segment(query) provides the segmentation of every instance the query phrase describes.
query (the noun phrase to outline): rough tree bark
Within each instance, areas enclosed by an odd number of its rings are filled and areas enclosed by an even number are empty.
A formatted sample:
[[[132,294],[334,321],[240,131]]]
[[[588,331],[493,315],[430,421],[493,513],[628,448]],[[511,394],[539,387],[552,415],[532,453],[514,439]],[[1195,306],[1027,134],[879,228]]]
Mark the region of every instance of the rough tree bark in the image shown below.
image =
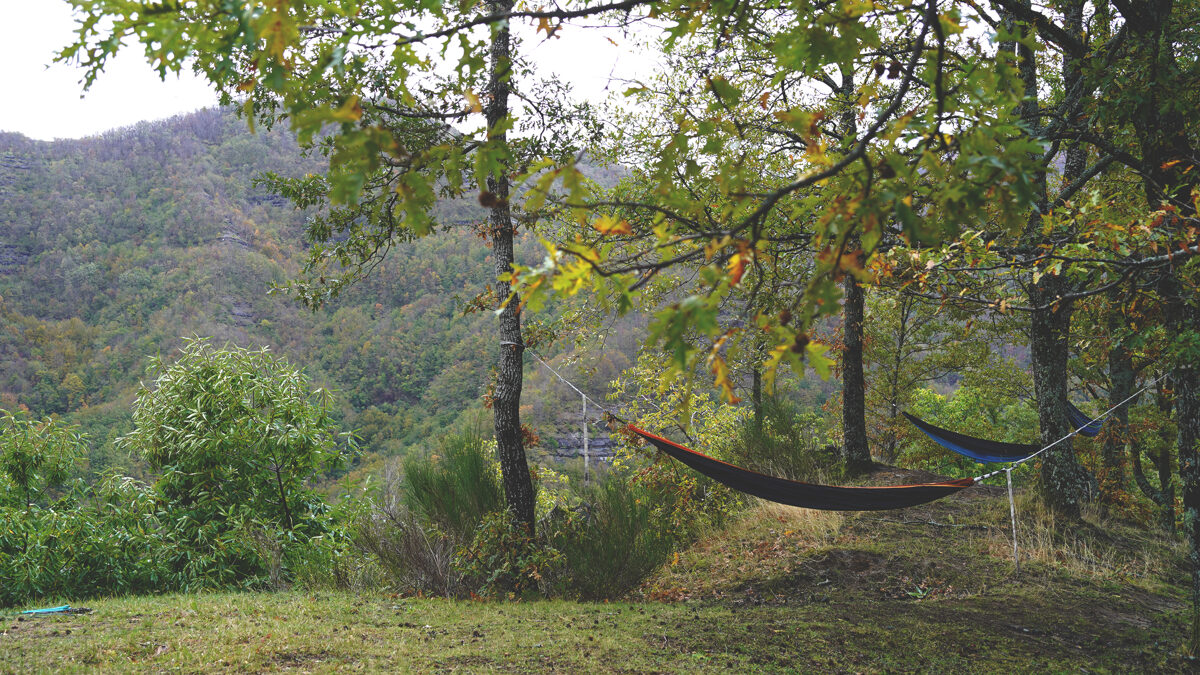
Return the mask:
[[[865,380],[863,366],[863,343],[864,293],[854,277],[848,273],[844,278],[844,343],[842,371],[843,379],[843,431],[844,443],[843,456],[847,472],[852,475],[868,472],[872,465],[865,425]]]
[[[843,446],[842,457],[846,472],[852,476],[868,472],[873,465],[869,448],[865,420],[866,410],[863,341],[865,312],[864,307],[864,292],[852,274],[847,273],[843,280],[844,297],[842,370],[843,388]],[[838,94],[844,107],[839,123],[839,129],[845,139],[855,139],[857,131],[857,108],[853,105],[855,88],[853,69],[843,67]],[[855,240],[847,243],[847,250],[852,250],[860,244]]]
[[[532,535],[535,519],[535,500],[529,468],[523,446],[519,415],[520,400],[523,381],[523,342],[519,298],[510,297],[511,287],[507,281],[497,281],[496,293],[500,302],[506,302],[499,317],[499,355],[493,403],[494,428],[507,506],[516,522],[526,525]],[[514,230],[509,203],[510,180],[506,172],[487,177],[488,201],[491,205],[489,222],[497,277],[511,273],[514,256]],[[490,67],[485,114],[490,134],[509,113],[511,62],[511,37],[506,23],[493,28],[490,50]],[[490,14],[504,14],[512,12],[513,0],[491,0],[488,5]],[[506,143],[506,134],[501,133],[490,136],[497,142]]]
[[[1069,353],[1069,336],[1073,308],[1071,303],[1059,301],[1068,288],[1066,280],[1059,275],[1047,274],[1029,287],[1029,296],[1033,305],[1040,308],[1031,313],[1030,337],[1035,393],[1038,405],[1040,437],[1043,446],[1059,442],[1043,455],[1042,470],[1039,474],[1041,493],[1048,505],[1066,515],[1078,518],[1081,505],[1095,494],[1095,479],[1079,462],[1070,439],[1057,442],[1070,431],[1067,410],[1067,364]],[[1026,127],[1034,134],[1041,133],[1041,112],[1038,100],[1037,57],[1029,45],[1023,42],[1016,45],[1017,64],[1024,84],[1026,96],[1018,111]],[[1030,250],[1038,250],[1045,237],[1041,234],[1042,216],[1050,211],[1046,173],[1043,169],[1036,177],[1035,185],[1038,201],[1029,218],[1024,237],[1026,245]],[[1068,145],[1063,171],[1064,183],[1068,184],[1082,173],[1086,156],[1081,147]],[[1080,76],[1077,59],[1066,57],[1063,64],[1064,90],[1071,92]],[[1065,23],[1073,26],[1082,22],[1082,2],[1075,0],[1064,9]],[[1065,107],[1071,107],[1072,102],[1064,101]]]
[[[1066,283],[1062,277],[1046,275],[1030,291],[1031,300],[1037,305],[1051,305],[1049,309],[1031,312],[1031,345],[1034,387],[1038,405],[1041,444],[1045,446],[1056,442],[1070,432],[1067,409],[1067,364],[1069,353],[1069,334],[1072,309],[1070,302],[1058,302]],[[1094,478],[1079,462],[1069,437],[1044,453],[1039,478],[1042,496],[1050,507],[1068,516],[1079,517],[1081,506],[1093,496],[1095,491]]]
[[[1102,495],[1114,495],[1124,490],[1125,482],[1124,462],[1125,448],[1128,442],[1128,411],[1132,402],[1116,409],[1106,422],[1103,433],[1102,461],[1104,474],[1101,484]],[[1133,394],[1135,376],[1131,356],[1123,341],[1115,339],[1108,352],[1109,388],[1109,407],[1115,407]],[[1109,318],[1108,329],[1110,337],[1118,334],[1122,327],[1121,314],[1114,308]]]

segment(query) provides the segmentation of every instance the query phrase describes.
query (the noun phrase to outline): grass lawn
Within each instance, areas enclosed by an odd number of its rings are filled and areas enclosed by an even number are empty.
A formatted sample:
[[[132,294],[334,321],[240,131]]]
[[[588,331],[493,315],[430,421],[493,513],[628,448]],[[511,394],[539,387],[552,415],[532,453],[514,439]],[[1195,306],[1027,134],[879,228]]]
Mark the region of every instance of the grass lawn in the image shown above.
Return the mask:
[[[1013,575],[1006,502],[997,492],[977,488],[951,500],[900,512],[846,515],[770,507],[759,508],[680,555],[625,601],[616,603],[460,601],[337,591],[183,595],[71,601],[94,609],[91,614],[20,619],[10,614],[0,616],[0,672],[145,671],[285,671],[754,672],[1185,672],[1192,664],[1179,656],[1189,619],[1184,599],[1187,580],[1178,546],[1137,526],[1090,519],[1069,527],[1057,526],[1033,506],[1022,504],[1022,574]]]

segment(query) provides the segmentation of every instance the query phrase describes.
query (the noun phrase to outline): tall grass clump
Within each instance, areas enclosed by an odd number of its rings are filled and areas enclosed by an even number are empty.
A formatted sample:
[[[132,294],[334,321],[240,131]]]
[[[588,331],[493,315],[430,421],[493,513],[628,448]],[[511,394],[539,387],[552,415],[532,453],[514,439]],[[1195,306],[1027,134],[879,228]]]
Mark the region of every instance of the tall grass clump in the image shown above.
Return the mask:
[[[1098,504],[1089,504],[1083,508],[1080,518],[1064,518],[1046,505],[1041,496],[1030,490],[1021,490],[1016,496],[1018,553],[1023,566],[1030,563],[1067,570],[1073,574],[1112,579],[1138,584],[1155,580],[1186,577],[1186,553],[1184,545],[1168,532],[1112,517]],[[979,516],[992,526],[982,538],[989,553],[999,559],[1012,560],[1012,545],[1008,503],[1002,499],[988,504]]]
[[[447,436],[441,443],[437,453],[429,456],[413,457],[404,462],[403,500],[410,511],[447,534],[460,539],[469,538],[486,514],[504,508],[503,488],[495,464],[480,434],[472,431]]]

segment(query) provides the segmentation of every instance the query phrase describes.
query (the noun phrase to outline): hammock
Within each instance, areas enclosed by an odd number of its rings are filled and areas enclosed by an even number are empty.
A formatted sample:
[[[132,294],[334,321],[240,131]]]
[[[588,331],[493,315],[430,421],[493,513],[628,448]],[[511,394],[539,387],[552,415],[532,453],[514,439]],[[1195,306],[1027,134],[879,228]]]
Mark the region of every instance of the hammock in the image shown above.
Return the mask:
[[[1077,429],[1079,434],[1089,437],[1094,437],[1099,434],[1103,423],[1103,419],[1093,419],[1089,414],[1085,413],[1068,401],[1068,415],[1070,423],[1073,428]]]
[[[628,429],[664,452],[697,471],[735,490],[771,501],[794,506],[813,509],[847,511],[869,511],[905,508],[933,501],[957,492],[975,484],[976,478],[966,478],[936,483],[897,486],[865,487],[829,486],[799,482],[771,476],[742,468],[697,452],[629,424]]]
[[[1038,451],[1040,446],[1029,444],[1006,443],[968,436],[932,425],[904,411],[904,416],[934,441],[948,449],[981,462],[992,463],[1012,462],[1024,459]]]
[[[904,416],[934,441],[950,450],[981,462],[993,463],[1012,462],[1027,458],[1039,449],[1038,445],[1009,443],[988,440],[965,435],[932,425],[904,411]],[[1098,434],[1103,423],[1103,419],[1094,419],[1067,401],[1069,424],[1080,434],[1092,438]]]

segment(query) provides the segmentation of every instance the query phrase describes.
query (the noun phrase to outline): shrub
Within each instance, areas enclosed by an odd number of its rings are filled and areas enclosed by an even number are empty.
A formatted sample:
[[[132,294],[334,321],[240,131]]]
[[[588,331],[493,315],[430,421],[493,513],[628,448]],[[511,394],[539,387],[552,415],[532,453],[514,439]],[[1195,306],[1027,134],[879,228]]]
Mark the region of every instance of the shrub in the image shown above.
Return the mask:
[[[424,521],[459,541],[468,541],[486,514],[504,508],[503,489],[495,460],[487,450],[487,445],[479,433],[469,431],[448,436],[442,441],[436,454],[409,458],[404,464],[405,479],[403,492],[404,502],[411,512]]]
[[[38,422],[29,419],[24,415],[16,415],[0,409],[0,504],[30,506],[44,499],[48,490],[64,483],[76,459],[85,453],[84,440],[75,427],[65,427],[48,418]]]
[[[176,590],[179,580],[168,573],[166,562],[174,544],[163,537],[157,514],[157,501],[148,487],[131,479],[108,475],[93,488],[79,486],[66,497],[47,507],[0,508],[0,520],[7,525],[0,529],[0,606],[9,606],[47,597],[77,597]]]
[[[656,496],[647,489],[629,484],[620,477],[612,477],[602,485],[585,492],[583,505],[565,518],[560,528],[548,536],[554,548],[562,553],[568,589],[583,599],[604,599],[617,597],[634,588],[654,570],[668,559],[676,544],[668,529],[654,518]]]
[[[487,513],[503,510],[503,493],[497,467],[487,444],[478,433],[470,431],[445,437],[435,453],[410,458],[404,462],[403,480],[393,472],[386,473],[381,488],[376,491],[369,509],[358,516],[352,529],[352,540],[358,550],[374,558],[387,576],[403,592],[456,596],[466,592],[462,572],[453,565],[456,551],[470,545]]]
[[[515,522],[507,510],[489,512],[484,518],[470,544],[459,549],[454,556],[453,566],[462,576],[466,584],[477,594],[487,596],[507,595],[513,597],[539,592],[543,595],[550,595],[550,580],[558,573],[563,561],[563,555],[543,541],[539,542],[524,524]]]
[[[733,463],[764,473],[796,480],[815,482],[830,482],[840,478],[841,463],[826,434],[824,420],[816,413],[797,413],[774,396],[765,396],[763,402],[761,428],[750,418],[742,418],[735,442],[729,452]]]
[[[253,351],[234,347],[215,349],[202,339],[187,340],[179,360],[167,368],[159,359],[152,359],[153,386],[140,389],[133,412],[134,430],[119,440],[120,445],[138,451],[160,475],[155,484],[165,510],[161,525],[173,546],[167,550],[166,566],[174,584],[188,590],[203,588],[250,588],[281,582],[282,550],[326,534],[326,510],[305,484],[308,479],[339,464],[342,457],[336,425],[329,414],[329,393],[312,389],[302,372],[264,350]]]
[[[378,504],[372,512],[362,515],[353,528],[353,542],[359,550],[375,559],[382,571],[401,592],[450,596],[458,595],[461,591],[461,575],[452,565],[454,552],[462,543],[428,526],[399,501]]]
[[[284,550],[283,563],[296,583],[307,589],[340,589],[357,591],[378,588],[385,584],[384,573],[374,556],[368,554],[355,544],[356,525],[370,512],[371,501],[365,498],[346,495],[331,507],[326,532],[311,538],[302,546],[291,546]]]

